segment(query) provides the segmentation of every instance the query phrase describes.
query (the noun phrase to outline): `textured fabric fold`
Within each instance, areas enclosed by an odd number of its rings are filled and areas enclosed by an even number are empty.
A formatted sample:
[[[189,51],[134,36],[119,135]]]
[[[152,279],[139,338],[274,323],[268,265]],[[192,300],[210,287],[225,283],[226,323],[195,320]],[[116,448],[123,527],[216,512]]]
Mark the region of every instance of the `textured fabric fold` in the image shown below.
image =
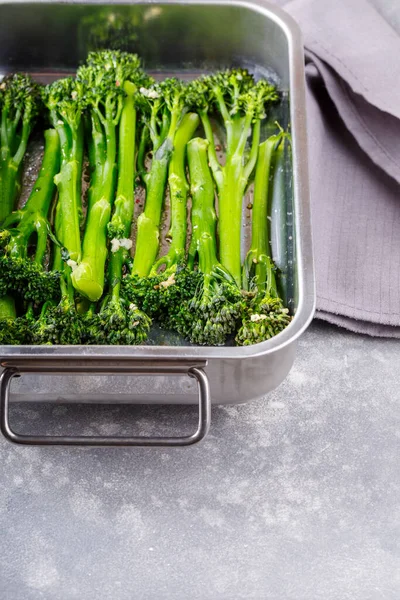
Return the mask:
[[[400,120],[386,112],[380,110],[367,102],[361,95],[354,93],[346,81],[337,76],[334,70],[312,52],[306,52],[306,60],[318,66],[318,71],[336,108],[345,124],[360,146],[375,163],[386,172],[400,183]]]
[[[277,0],[298,22],[302,30],[306,49],[307,113],[309,141],[311,198],[317,289],[317,317],[356,332],[386,337],[400,337],[400,33],[400,3],[395,4],[389,0]]]
[[[384,335],[398,337],[400,326],[400,186],[372,162],[362,150],[343,122],[330,97],[316,65],[309,62],[306,69],[308,89],[307,98],[313,231],[316,262],[317,301],[318,317],[325,318],[328,313],[341,316],[340,325],[347,325],[352,330],[371,334],[379,332],[379,328],[367,328],[363,326],[367,322],[392,329]]]
[[[354,92],[363,96],[370,104],[400,119],[400,38],[397,33],[376,9],[366,0],[294,0],[283,7],[300,23],[305,40],[306,47],[332,67]]]
[[[355,333],[361,333],[372,336],[387,338],[400,338],[400,327],[396,327],[377,324],[366,321],[358,321],[353,319],[349,319],[340,315],[335,314],[319,310],[316,317],[318,318],[332,324],[349,330]]]

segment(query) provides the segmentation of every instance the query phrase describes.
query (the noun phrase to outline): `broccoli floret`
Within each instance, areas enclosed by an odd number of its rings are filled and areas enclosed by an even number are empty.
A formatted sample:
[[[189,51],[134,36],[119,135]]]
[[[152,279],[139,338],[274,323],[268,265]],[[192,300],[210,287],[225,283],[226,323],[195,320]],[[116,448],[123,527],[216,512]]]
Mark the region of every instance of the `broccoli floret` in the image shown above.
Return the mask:
[[[92,344],[132,345],[137,345],[146,341],[152,322],[150,318],[133,303],[129,303],[122,297],[115,298],[111,297],[106,297],[100,311],[92,317],[90,324],[90,340]]]
[[[162,273],[158,275],[145,277],[139,277],[138,275],[128,276],[123,279],[123,287],[126,295],[131,301],[135,303],[147,314],[158,321],[163,328],[172,330],[176,330],[180,329],[179,323],[182,321],[181,310],[183,303],[191,299],[195,294],[201,284],[201,276],[198,271],[194,271],[184,266],[179,265],[172,271],[168,277]]]
[[[276,335],[285,329],[292,319],[287,308],[284,307],[280,298],[273,298],[274,291],[269,291],[263,296],[256,296],[247,306],[242,320],[242,324],[235,338],[237,345],[249,345],[262,342]]]
[[[36,304],[40,304],[49,298],[59,298],[59,273],[55,271],[45,271],[42,266],[33,261],[29,258],[12,257],[4,255],[0,257],[0,296],[11,293],[28,301],[32,301]]]
[[[68,271],[60,278],[61,299],[58,304],[51,300],[44,303],[38,318],[34,321],[32,329],[32,335],[36,344],[48,344],[77,345],[81,343],[84,337],[85,328],[82,316],[76,310],[74,294]]]

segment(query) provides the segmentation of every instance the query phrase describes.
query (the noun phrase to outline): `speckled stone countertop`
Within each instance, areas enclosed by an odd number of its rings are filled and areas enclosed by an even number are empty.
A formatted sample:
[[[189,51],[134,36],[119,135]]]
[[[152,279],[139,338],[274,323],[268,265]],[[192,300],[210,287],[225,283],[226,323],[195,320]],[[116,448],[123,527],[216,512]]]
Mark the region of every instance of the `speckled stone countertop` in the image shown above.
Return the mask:
[[[399,600],[400,588],[400,342],[361,337],[315,322],[300,342],[298,357],[288,379],[266,399],[239,406],[214,408],[211,434],[201,445],[184,449],[96,449],[24,448],[0,441],[0,600],[226,600]],[[133,420],[150,429],[155,420],[161,428],[191,425],[195,419],[194,407],[117,407],[34,405],[15,405],[13,417],[21,430],[35,427],[72,426],[78,419],[84,429],[97,432],[116,430],[126,434]]]

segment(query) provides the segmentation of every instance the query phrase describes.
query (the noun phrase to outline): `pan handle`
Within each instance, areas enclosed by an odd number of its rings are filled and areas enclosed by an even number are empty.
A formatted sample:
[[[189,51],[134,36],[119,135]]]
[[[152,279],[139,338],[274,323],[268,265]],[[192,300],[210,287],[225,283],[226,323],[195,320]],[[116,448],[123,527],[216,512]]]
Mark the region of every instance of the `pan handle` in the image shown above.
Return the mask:
[[[159,436],[144,437],[140,436],[119,436],[115,437],[99,436],[73,436],[61,435],[57,436],[35,435],[23,435],[16,432],[12,429],[9,420],[9,407],[10,385],[13,378],[21,376],[23,370],[12,367],[5,367],[0,377],[0,429],[6,439],[16,444],[42,446],[77,446],[112,447],[181,447],[195,444],[201,441],[209,431],[211,419],[211,399],[208,379],[206,374],[202,368],[194,367],[187,369],[186,373],[197,380],[199,395],[198,427],[194,433],[188,436],[167,437]],[[154,370],[141,368],[139,374],[154,374]],[[98,372],[94,368],[90,372]],[[47,375],[53,371],[49,370]],[[42,369],[41,373],[46,374]]]

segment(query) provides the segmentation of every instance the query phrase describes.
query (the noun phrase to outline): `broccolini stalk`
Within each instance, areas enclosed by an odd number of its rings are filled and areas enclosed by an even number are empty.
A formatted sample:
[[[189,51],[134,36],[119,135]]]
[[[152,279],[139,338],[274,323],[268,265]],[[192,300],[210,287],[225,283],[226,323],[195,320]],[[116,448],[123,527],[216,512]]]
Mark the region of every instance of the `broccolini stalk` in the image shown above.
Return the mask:
[[[34,326],[34,339],[41,344],[79,344],[82,338],[82,324],[75,307],[75,301],[71,278],[72,267],[75,267],[81,256],[80,226],[82,218],[81,189],[84,132],[83,115],[86,99],[86,91],[81,81],[69,77],[55,82],[45,89],[44,100],[50,112],[51,120],[59,135],[61,150],[61,161],[60,170],[54,179],[58,189],[58,200],[55,213],[55,234],[64,249],[55,246],[53,269],[61,271],[59,287],[60,301],[58,305],[52,300],[46,301]]]
[[[84,338],[85,328],[82,318],[76,308],[74,289],[72,284],[71,275],[72,271],[70,259],[66,259],[69,255],[64,256],[65,250],[60,253],[57,245],[53,263],[53,269],[60,269],[61,272],[59,282],[60,294],[61,298],[58,304],[52,299],[47,300],[42,307],[39,316],[34,322],[32,329],[32,336],[36,344],[70,344],[74,345],[82,343]],[[59,240],[64,234],[64,229],[61,216],[61,211],[57,211],[55,219],[55,234]]]
[[[187,229],[187,197],[189,189],[186,174],[186,146],[193,136],[199,125],[200,119],[196,113],[188,113],[182,119],[174,138],[174,146],[168,172],[168,183],[170,195],[170,219],[171,217],[169,236],[171,240],[170,246],[168,252],[156,261],[151,270],[150,276],[156,276],[160,268],[164,267],[164,278],[169,277],[171,273],[175,272],[177,267],[183,265],[185,261],[185,252]]]
[[[221,262],[234,278],[239,287],[241,281],[241,232],[243,196],[256,163],[260,134],[261,121],[265,118],[265,105],[278,99],[275,88],[266,81],[255,82],[253,78],[245,69],[234,69],[203,78],[192,83],[194,102],[197,106],[209,144],[209,160],[219,194],[219,245]],[[226,163],[222,166],[218,160],[209,113],[210,108],[214,109],[222,119],[226,133]],[[247,142],[250,135],[252,136],[250,150],[247,157],[246,151]]]
[[[41,168],[28,200],[23,208],[10,214],[4,223],[3,228],[0,232],[0,244],[3,248],[3,254],[0,258],[0,295],[10,293],[15,294],[20,298],[37,303],[43,302],[47,299],[58,295],[58,273],[45,271],[43,266],[50,229],[50,225],[47,218],[55,191],[54,177],[58,173],[60,161],[60,147],[58,134],[53,128],[44,132],[45,140],[45,150]],[[35,253],[30,257],[29,246],[35,234]]]
[[[69,260],[75,263],[80,259],[81,252],[80,226],[82,218],[81,191],[81,184],[83,153],[83,124],[82,117],[85,91],[80,82],[72,78],[66,78],[57,81],[46,87],[43,95],[45,103],[49,111],[51,121],[59,136],[61,149],[61,159],[60,170],[54,179],[58,189],[58,199],[55,218],[58,240],[66,250]]]
[[[195,138],[188,143],[188,160],[190,179],[190,188],[192,199],[192,237],[189,253],[188,264],[189,268],[193,268],[196,257],[198,258],[198,268],[202,276],[201,281],[193,297],[184,303],[177,321],[178,331],[194,343],[212,345],[220,345],[225,343],[227,336],[234,332],[242,309],[242,295],[233,277],[219,261],[217,257],[215,198],[214,185],[208,163],[208,142],[200,138]]]
[[[248,345],[258,343],[272,337],[284,329],[291,321],[288,309],[284,307],[278,293],[274,266],[271,256],[269,238],[268,213],[269,185],[271,162],[274,153],[286,135],[281,132],[272,136],[259,145],[258,159],[256,168],[252,214],[252,236],[251,247],[247,255],[243,268],[243,287],[247,290],[254,292],[255,296],[250,301],[244,313],[241,327],[236,337],[236,344],[241,345]]]
[[[187,225],[187,197],[189,189],[186,174],[186,145],[192,137],[199,124],[199,116],[194,113],[187,113],[182,119],[174,138],[174,147],[168,171],[168,182],[170,193],[170,209],[171,221],[169,234],[171,241],[168,252],[155,262],[148,277],[140,277],[136,276],[125,278],[124,287],[128,296],[152,317],[156,317],[165,328],[175,328],[172,319],[179,309],[184,298],[191,298],[197,285],[197,277],[185,268]]]
[[[167,79],[158,84],[154,84],[150,89],[142,89],[142,107],[151,142],[152,160],[150,170],[143,175],[146,191],[145,207],[137,222],[137,236],[135,253],[132,271],[132,276],[144,277],[148,276],[156,259],[159,248],[159,232],[169,164],[171,159],[175,136],[179,125],[187,109],[186,102],[186,89],[183,83],[174,79]],[[142,159],[144,155],[143,148],[141,148],[139,154]],[[144,171],[144,164],[139,164],[140,171]]]
[[[21,187],[20,179],[22,163],[31,131],[39,109],[40,100],[39,85],[33,82],[28,75],[15,74],[7,77],[0,84],[0,108],[1,112],[0,135],[0,226],[13,209]]]
[[[90,326],[91,342],[99,344],[137,344],[146,340],[151,323],[151,319],[121,294],[121,285],[123,270],[129,255],[129,250],[132,245],[130,238],[131,228],[134,210],[134,189],[135,167],[134,163],[137,116],[136,112],[135,99],[137,88],[132,82],[127,81],[124,85],[126,95],[124,99],[119,129],[118,180],[114,212],[108,227],[108,234],[111,239],[111,251],[108,274],[108,294],[103,302],[99,313],[92,316],[92,322]]]
[[[76,290],[93,302],[97,301],[103,295],[105,272],[105,264],[107,256],[107,227],[109,223],[115,194],[117,150],[117,130],[122,111],[125,93],[125,81],[130,80],[137,86],[145,79],[139,67],[139,60],[136,55],[115,51],[104,51],[90,53],[86,64],[78,70],[77,77],[85,85],[91,121],[93,138],[90,144],[90,158],[96,161],[92,166],[93,172],[86,225],[84,234],[82,257],[72,275],[73,284]],[[133,153],[130,160],[134,160]]]

